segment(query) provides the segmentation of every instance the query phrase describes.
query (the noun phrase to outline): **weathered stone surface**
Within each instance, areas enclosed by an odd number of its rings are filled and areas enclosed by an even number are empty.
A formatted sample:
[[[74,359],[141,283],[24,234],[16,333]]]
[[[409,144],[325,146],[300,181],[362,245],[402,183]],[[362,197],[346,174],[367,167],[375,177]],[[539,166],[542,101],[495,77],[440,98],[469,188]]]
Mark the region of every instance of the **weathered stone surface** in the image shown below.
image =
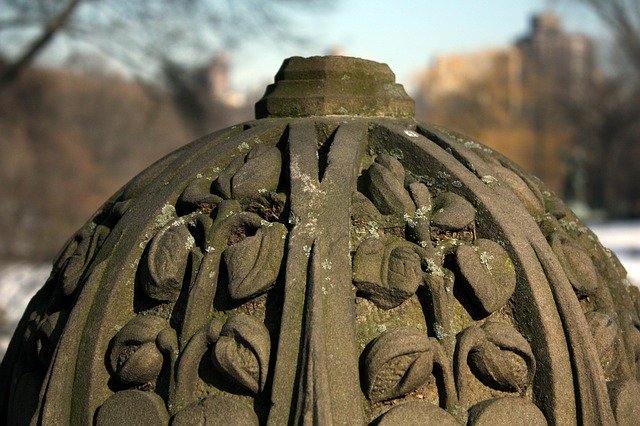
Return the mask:
[[[453,416],[444,410],[434,405],[424,402],[409,402],[392,408],[379,419],[377,423],[378,426],[392,426],[396,425],[419,426],[454,426],[459,424]]]
[[[386,66],[352,58],[331,57],[288,60],[257,107],[258,119],[204,137],[159,161],[115,194],[66,245],[54,265],[51,277],[29,305],[0,367],[0,424],[470,424],[637,424],[640,393],[640,292],[625,285],[625,270],[568,208],[544,186],[497,153],[453,131],[414,121],[411,102]]]
[[[294,57],[286,59],[276,76],[276,83],[267,87],[266,93],[256,105],[256,118],[277,117],[298,117],[332,115],[353,116],[371,116],[412,117],[414,113],[414,102],[406,93],[401,85],[394,83],[395,77],[387,65],[361,59],[337,56],[304,58]]]
[[[247,315],[238,315],[229,319],[222,328],[213,353],[213,360],[219,369],[256,395],[265,388],[270,352],[270,339],[268,331],[263,325]]]
[[[164,402],[161,397],[153,393],[136,390],[125,390],[114,394],[102,405],[98,411],[96,422],[97,426],[140,425],[167,425],[169,420],[169,416],[164,406]]]
[[[171,424],[177,426],[189,426],[193,425],[214,426],[223,424],[233,426],[258,425],[259,421],[251,407],[251,403],[245,399],[223,396],[207,397],[177,413],[173,418]]]
[[[516,287],[516,273],[512,262],[505,250],[499,244],[487,239],[478,239],[471,245],[460,245],[456,251],[456,260],[462,277],[468,284],[468,289],[475,297],[484,311],[489,314],[504,306],[511,296]]]
[[[433,215],[431,219],[433,224],[446,230],[460,230],[471,224],[474,220],[475,216],[475,209],[469,202],[462,197],[452,192],[445,192],[437,196],[433,201]]]
[[[354,257],[353,279],[356,287],[362,294],[382,308],[389,309],[397,306],[412,296],[422,282],[421,258],[418,254],[418,247],[398,238],[390,237],[386,238],[371,238],[361,243]]]
[[[487,426],[515,424],[538,426],[544,426],[548,424],[543,414],[540,409],[530,402],[519,398],[498,398],[482,402],[472,407],[469,413],[469,420],[467,424],[477,426]]]

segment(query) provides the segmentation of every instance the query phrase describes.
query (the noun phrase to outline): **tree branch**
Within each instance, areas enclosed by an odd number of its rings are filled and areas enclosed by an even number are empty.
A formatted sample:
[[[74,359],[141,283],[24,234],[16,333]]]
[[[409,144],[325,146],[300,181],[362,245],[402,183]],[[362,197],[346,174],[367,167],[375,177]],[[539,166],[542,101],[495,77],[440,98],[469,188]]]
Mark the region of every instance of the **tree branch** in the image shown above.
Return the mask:
[[[22,71],[31,63],[38,53],[52,41],[57,32],[65,26],[75,10],[82,0],[70,0],[64,9],[53,19],[48,23],[39,37],[35,39],[23,53],[12,63],[3,69],[0,75],[0,92],[19,76]]]

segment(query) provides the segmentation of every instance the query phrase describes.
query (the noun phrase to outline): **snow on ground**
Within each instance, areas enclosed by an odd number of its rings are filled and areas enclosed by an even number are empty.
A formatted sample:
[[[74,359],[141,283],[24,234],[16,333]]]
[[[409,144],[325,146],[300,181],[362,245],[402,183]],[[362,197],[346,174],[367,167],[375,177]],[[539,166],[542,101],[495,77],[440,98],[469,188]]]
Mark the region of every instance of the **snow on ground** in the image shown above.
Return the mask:
[[[3,319],[6,324],[0,328],[0,361],[3,357],[15,328],[31,298],[36,292],[45,282],[49,275],[52,266],[47,264],[12,263],[0,265],[0,308],[4,313]]]
[[[30,299],[46,280],[52,266],[41,264],[15,263],[11,264],[0,265],[0,309],[4,310],[6,325],[0,329],[0,360],[3,356],[14,329],[22,315]],[[640,285],[640,221],[626,221],[622,222],[605,222],[591,225],[591,229],[597,234],[601,242],[615,253],[627,270],[629,280],[636,285]]]
[[[590,225],[590,227],[598,237],[601,243],[613,251],[617,256],[627,271],[629,281],[640,287],[640,220],[635,221],[606,222]]]

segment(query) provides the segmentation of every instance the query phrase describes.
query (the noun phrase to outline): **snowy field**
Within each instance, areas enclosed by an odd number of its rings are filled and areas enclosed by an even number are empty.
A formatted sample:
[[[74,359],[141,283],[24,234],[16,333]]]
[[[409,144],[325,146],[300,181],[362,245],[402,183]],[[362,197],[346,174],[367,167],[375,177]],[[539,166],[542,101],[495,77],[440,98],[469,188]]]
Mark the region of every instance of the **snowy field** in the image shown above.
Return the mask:
[[[590,227],[598,236],[602,244],[612,250],[617,256],[627,271],[629,280],[636,285],[640,285],[640,220],[634,221],[609,222],[597,224],[591,224]]]
[[[19,320],[29,300],[44,283],[50,272],[51,265],[37,265],[21,263],[16,264],[0,265],[0,307],[5,313],[5,327],[0,328],[0,360],[3,356],[14,328]],[[629,280],[636,285],[640,285],[640,221],[627,221],[592,224],[591,228],[598,236],[601,242],[615,252],[627,270]]]

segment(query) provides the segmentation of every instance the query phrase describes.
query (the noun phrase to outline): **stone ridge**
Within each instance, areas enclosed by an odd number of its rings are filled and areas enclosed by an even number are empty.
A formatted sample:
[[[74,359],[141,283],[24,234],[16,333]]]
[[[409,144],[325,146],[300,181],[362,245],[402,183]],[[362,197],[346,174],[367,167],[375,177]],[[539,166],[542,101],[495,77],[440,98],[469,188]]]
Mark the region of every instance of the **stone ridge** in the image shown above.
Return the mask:
[[[281,117],[297,117],[339,115],[381,117],[414,118],[415,103],[407,94],[402,85],[395,83],[395,76],[388,65],[358,58],[338,56],[318,56],[309,58],[293,57],[285,61],[275,77],[275,83],[268,86],[262,99],[257,102],[255,108],[256,118]]]

